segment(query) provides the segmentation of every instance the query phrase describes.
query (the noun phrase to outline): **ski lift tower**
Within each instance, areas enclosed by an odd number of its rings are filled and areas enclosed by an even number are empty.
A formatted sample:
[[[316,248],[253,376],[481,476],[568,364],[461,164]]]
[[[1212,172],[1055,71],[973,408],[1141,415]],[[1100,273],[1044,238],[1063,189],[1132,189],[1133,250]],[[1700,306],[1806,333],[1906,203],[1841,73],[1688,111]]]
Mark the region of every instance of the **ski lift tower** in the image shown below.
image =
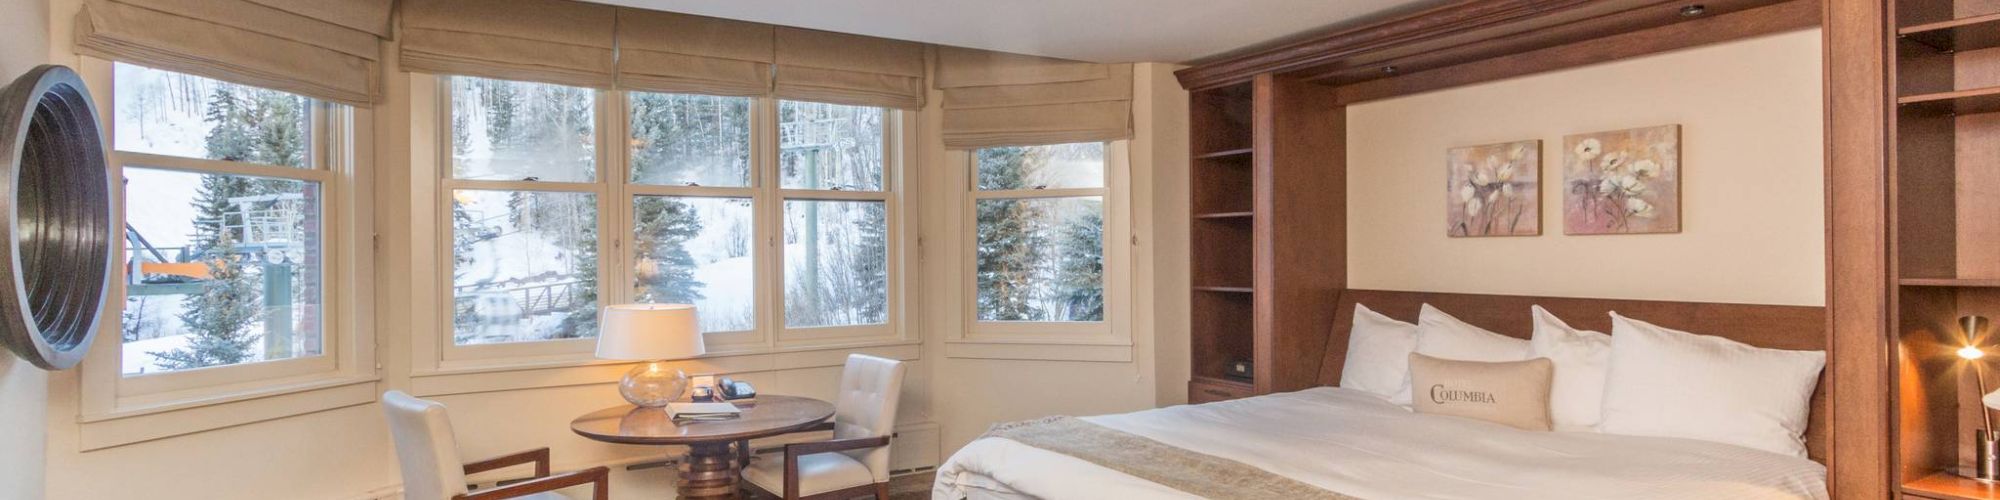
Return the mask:
[[[292,358],[294,349],[302,347],[307,352],[320,352],[319,338],[307,338],[305,346],[295,346],[293,301],[294,297],[293,268],[299,265],[313,270],[320,265],[318,248],[319,218],[308,215],[319,206],[318,189],[306,189],[301,192],[292,192],[234,197],[229,198],[230,210],[221,220],[222,232],[232,238],[243,262],[261,262],[265,305],[263,341],[266,359]],[[308,298],[318,290],[317,273],[302,273],[308,282],[297,284]],[[316,307],[308,307],[302,321],[318,322]]]
[[[844,113],[827,103],[792,103],[794,112],[788,121],[780,122],[780,155],[795,154],[806,189],[820,189],[820,162],[831,153],[839,140],[838,127]],[[819,227],[818,202],[804,203],[804,219],[800,237],[804,249],[805,271],[802,275],[802,285],[808,292],[805,296],[812,310],[818,311]]]

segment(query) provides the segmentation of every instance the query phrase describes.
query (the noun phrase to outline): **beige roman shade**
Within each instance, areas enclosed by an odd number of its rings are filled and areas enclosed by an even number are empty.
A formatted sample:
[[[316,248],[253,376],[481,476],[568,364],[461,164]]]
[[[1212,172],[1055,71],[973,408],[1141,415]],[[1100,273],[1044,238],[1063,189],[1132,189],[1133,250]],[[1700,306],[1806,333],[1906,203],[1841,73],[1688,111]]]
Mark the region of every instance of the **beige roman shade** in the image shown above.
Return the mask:
[[[770,93],[772,84],[771,69],[774,58],[774,27],[770,25],[650,10],[619,8],[617,32],[618,49],[617,84],[620,89],[736,96],[764,96]]]
[[[564,0],[400,0],[401,24],[401,65],[408,71],[500,78],[609,89],[613,83],[614,26],[617,18],[616,7]]]
[[[946,147],[957,149],[1120,140],[1132,137],[1131,106],[1133,79],[1132,64],[1099,64],[942,46],[938,52],[937,87],[943,90],[943,137]]]
[[[925,98],[925,67],[924,44],[855,35],[777,26],[775,41],[775,95],[781,98],[841,104],[911,109],[922,108]]]
[[[75,46],[81,54],[300,94],[319,99],[359,106],[369,106],[380,96],[379,40],[389,35],[391,0],[87,0],[76,20]]]

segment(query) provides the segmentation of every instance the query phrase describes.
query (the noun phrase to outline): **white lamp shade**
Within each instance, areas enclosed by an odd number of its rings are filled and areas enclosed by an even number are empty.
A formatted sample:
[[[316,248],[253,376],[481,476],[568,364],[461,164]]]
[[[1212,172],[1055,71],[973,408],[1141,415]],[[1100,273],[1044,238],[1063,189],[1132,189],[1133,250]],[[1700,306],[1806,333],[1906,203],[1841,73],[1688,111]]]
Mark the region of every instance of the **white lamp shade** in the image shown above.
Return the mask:
[[[607,306],[602,309],[600,319],[600,331],[597,343],[596,357],[601,359],[634,361],[684,359],[700,356],[706,352],[698,324],[695,306],[682,304],[628,304]]]

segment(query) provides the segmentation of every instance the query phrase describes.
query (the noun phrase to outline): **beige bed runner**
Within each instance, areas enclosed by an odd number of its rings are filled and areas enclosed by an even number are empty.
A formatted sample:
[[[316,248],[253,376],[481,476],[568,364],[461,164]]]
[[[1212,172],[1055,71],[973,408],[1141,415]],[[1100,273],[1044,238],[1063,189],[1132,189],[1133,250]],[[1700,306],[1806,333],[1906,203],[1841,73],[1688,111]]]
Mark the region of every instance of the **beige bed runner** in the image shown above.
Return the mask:
[[[1144,437],[1116,430],[1071,417],[1059,416],[995,425],[985,436],[1005,438],[1038,448],[1066,455],[1110,469],[1201,497],[1217,499],[1307,499],[1358,500],[1353,497],[1332,492],[1239,462],[1175,447]]]

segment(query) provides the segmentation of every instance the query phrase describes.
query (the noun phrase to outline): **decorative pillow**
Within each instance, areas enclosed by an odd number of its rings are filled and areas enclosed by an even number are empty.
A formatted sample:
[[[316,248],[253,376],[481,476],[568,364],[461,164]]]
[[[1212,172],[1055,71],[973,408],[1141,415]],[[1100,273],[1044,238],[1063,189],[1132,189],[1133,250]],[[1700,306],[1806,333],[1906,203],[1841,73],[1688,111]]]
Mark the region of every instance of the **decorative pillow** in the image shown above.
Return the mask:
[[[1497,362],[1506,361],[1520,361],[1530,358],[1531,349],[1529,341],[1492,332],[1462,321],[1425,303],[1419,315],[1416,352],[1428,356],[1452,360]]]
[[[1534,329],[1530,340],[1532,356],[1549,359],[1554,365],[1550,402],[1553,426],[1557,431],[1591,431],[1601,422],[1605,382],[1611,354],[1611,337],[1605,333],[1575,329],[1539,306],[1532,306]]]
[[[1794,351],[1759,348],[1722,338],[1672,330],[1613,314],[1612,351],[1603,404],[1602,433],[1689,438],[1726,443],[1798,457],[1807,456],[1802,437],[1808,423],[1811,398],[1826,360],[1824,351]]]
[[[1417,395],[1412,408],[1418,413],[1457,416],[1489,421],[1525,430],[1546,431],[1551,429],[1550,394],[1554,366],[1548,359],[1502,362],[1488,362],[1448,360],[1413,352],[1409,357],[1413,387]]]
[[[1389,318],[1357,303],[1339,387],[1367,391],[1408,406],[1410,399],[1410,387],[1408,383],[1408,356],[1415,349],[1418,326]]]

